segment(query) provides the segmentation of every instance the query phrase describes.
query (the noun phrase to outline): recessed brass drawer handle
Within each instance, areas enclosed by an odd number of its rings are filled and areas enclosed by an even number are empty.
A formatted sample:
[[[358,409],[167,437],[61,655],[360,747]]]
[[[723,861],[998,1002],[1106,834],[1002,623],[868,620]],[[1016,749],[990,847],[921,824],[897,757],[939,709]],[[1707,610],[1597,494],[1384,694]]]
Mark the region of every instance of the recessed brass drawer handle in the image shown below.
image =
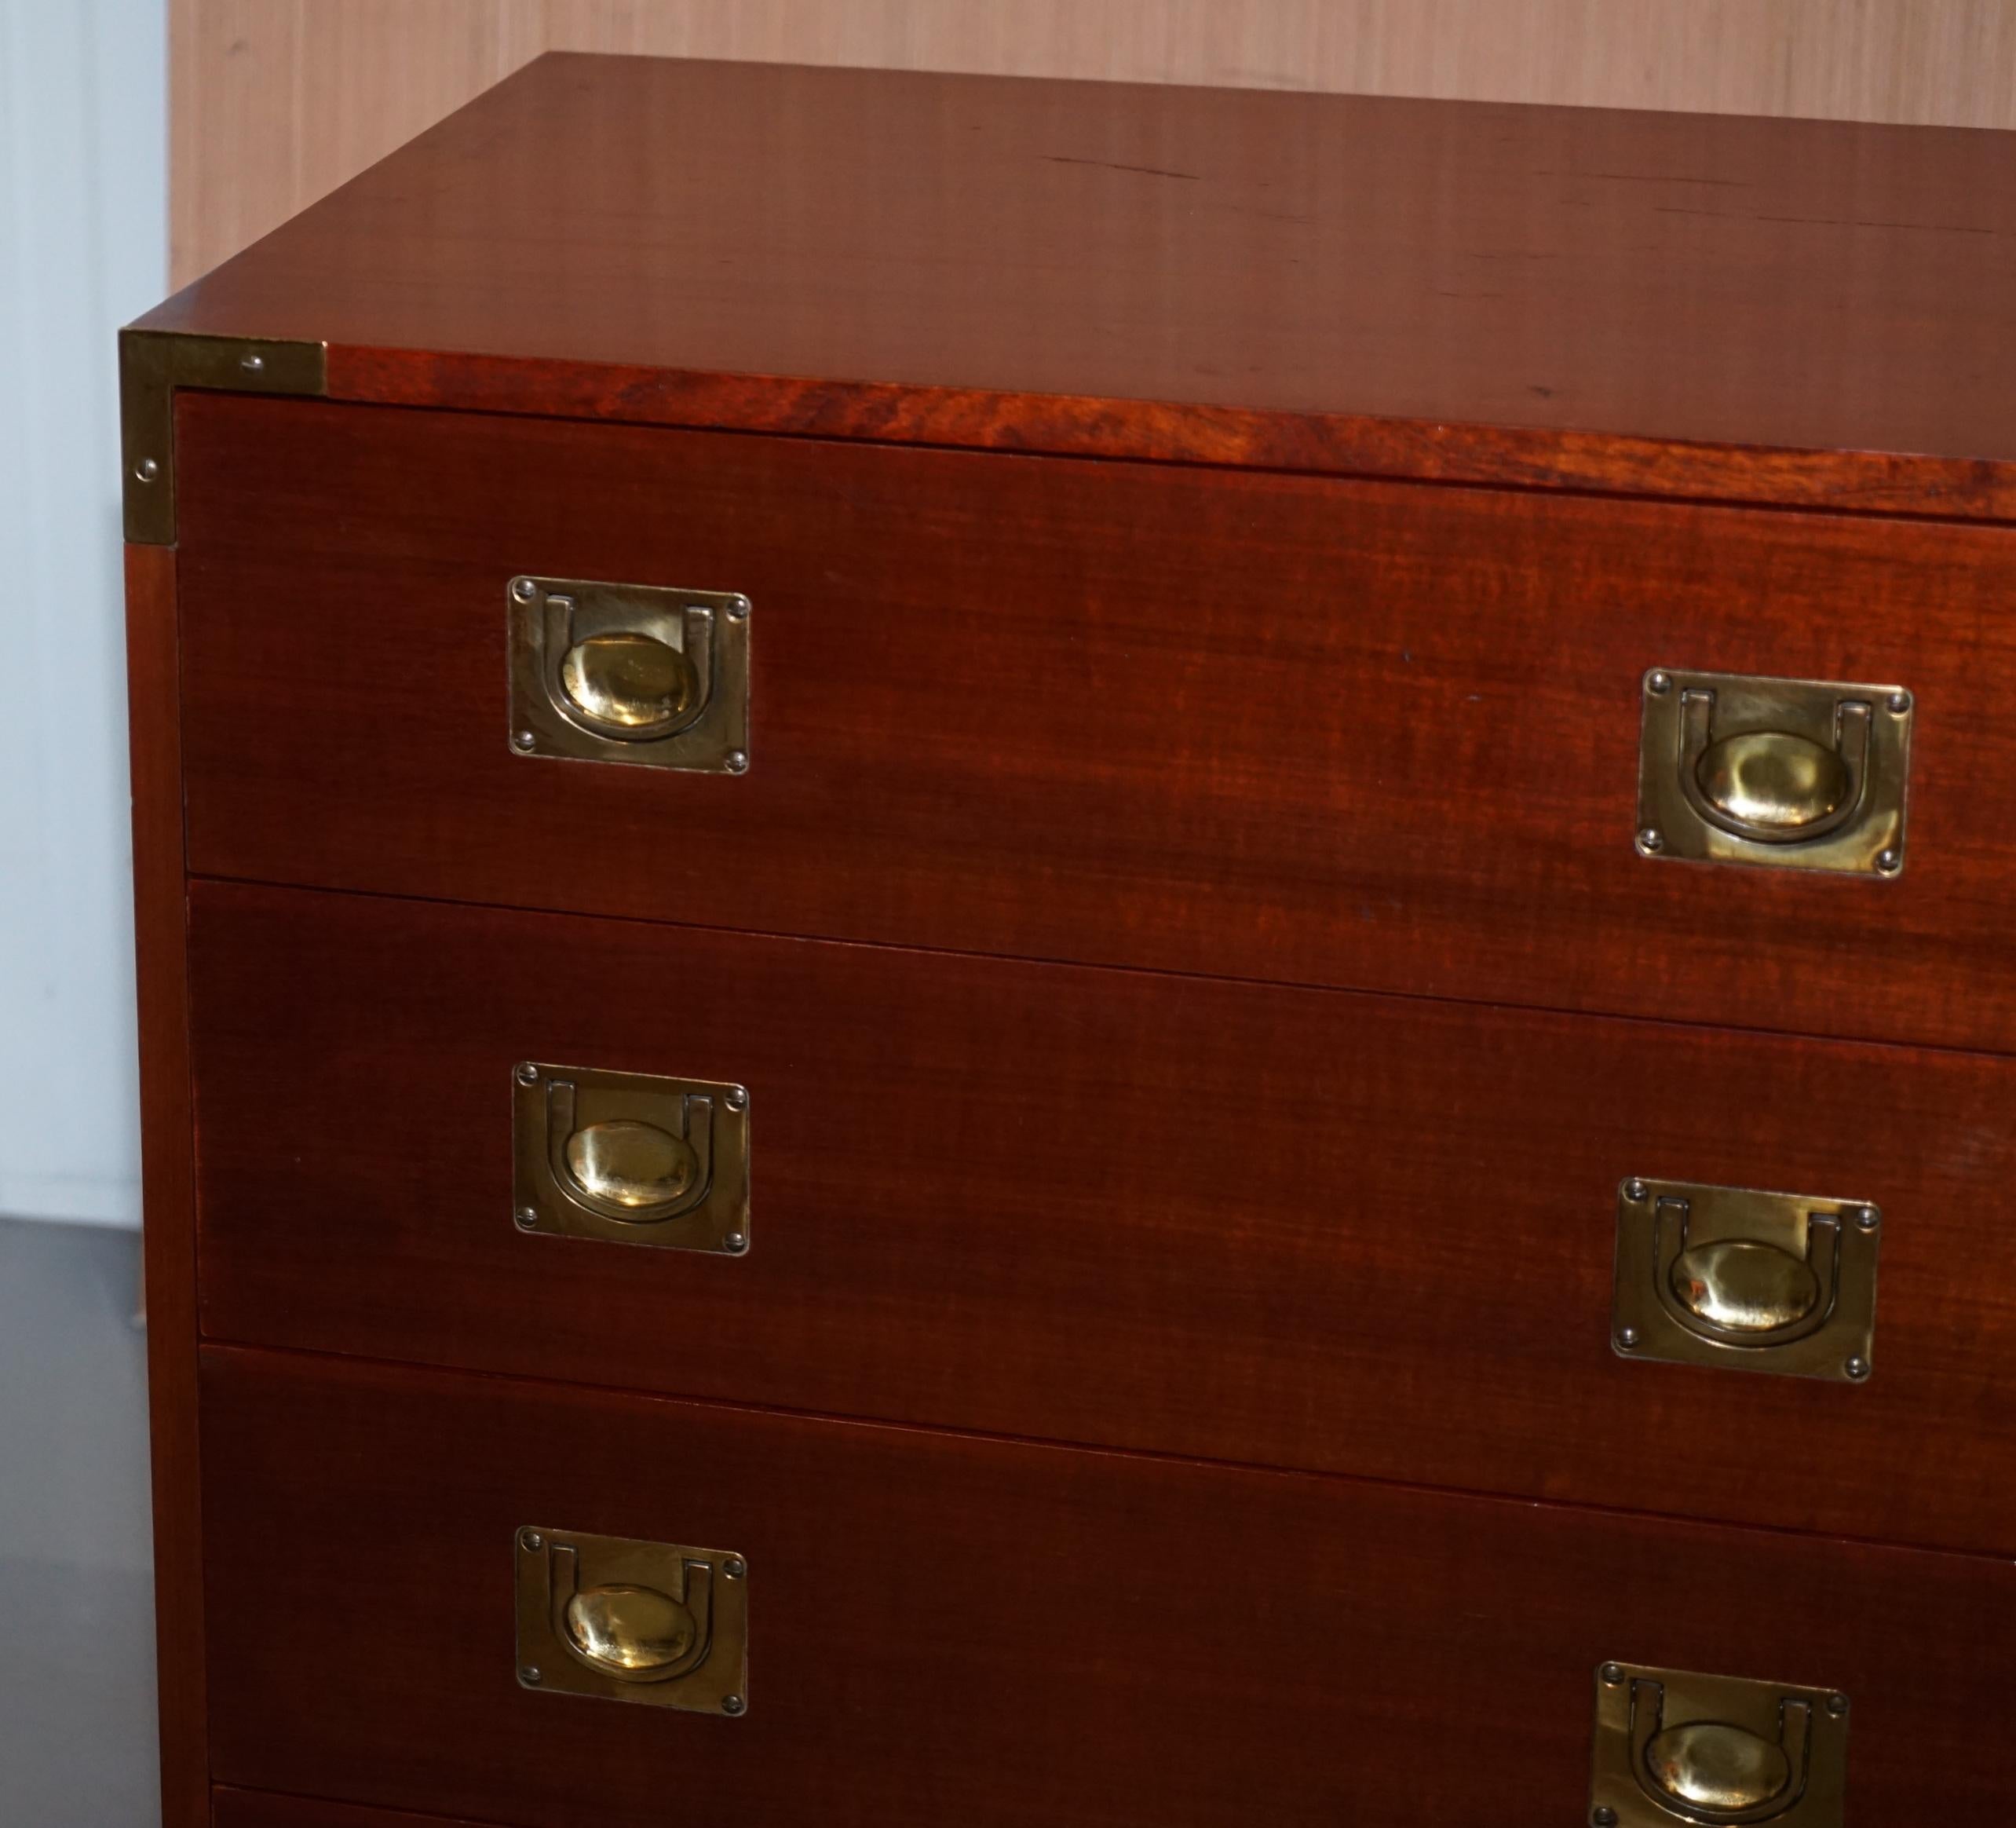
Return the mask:
[[[747,1564],[739,1555],[681,1545],[526,1527],[517,1532],[517,1662],[520,1685],[544,1691],[582,1694],[738,1717],[747,1710]]]
[[[1872,1375],[1879,1210],[1869,1204],[1631,1177],[1619,1188],[1612,1340],[1619,1352],[1634,1357],[1863,1382]]]
[[[1652,670],[1643,680],[1638,847],[1642,855],[1897,875],[1903,867],[1905,799],[1913,707],[1909,694],[1896,687]]]
[[[1843,1819],[1848,1700],[1838,1692],[1609,1662],[1597,1672],[1591,1819],[1595,1828],[1657,1828],[1678,1822],[1725,1828],[1774,1823],[1784,1828],[1839,1828]]]
[[[704,772],[743,773],[749,767],[747,686],[749,601],[740,594],[520,576],[508,584],[511,659],[510,744],[514,752]]]
[[[513,1069],[514,1211],[518,1229],[741,1255],[749,1249],[749,1095],[740,1085],[524,1062]]]

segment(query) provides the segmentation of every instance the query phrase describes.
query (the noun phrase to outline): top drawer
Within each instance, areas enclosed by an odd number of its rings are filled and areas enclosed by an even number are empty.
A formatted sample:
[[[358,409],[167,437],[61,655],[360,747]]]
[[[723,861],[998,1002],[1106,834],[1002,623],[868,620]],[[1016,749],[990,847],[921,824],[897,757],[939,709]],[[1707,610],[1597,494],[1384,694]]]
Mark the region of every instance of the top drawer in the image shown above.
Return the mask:
[[[2016,1048],[2005,909],[2016,879],[2016,531],[1930,525],[185,393],[177,397],[184,723],[191,866],[199,873],[805,934],[2005,1049]],[[1914,696],[1908,867],[1894,879],[1644,858],[1634,852],[1642,679],[1649,667],[1902,684]],[[752,764],[738,776],[524,758],[508,745],[507,584],[518,573],[747,594]]]

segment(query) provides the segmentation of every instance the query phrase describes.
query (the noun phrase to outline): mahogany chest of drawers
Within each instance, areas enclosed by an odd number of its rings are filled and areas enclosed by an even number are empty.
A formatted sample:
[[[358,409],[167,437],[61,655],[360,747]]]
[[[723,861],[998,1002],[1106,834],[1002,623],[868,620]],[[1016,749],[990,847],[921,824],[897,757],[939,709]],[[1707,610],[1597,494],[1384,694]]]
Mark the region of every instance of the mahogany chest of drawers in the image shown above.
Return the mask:
[[[614,1828],[1452,1824],[1904,1828],[2016,1813],[1992,1713],[2016,1667],[2016,141],[1988,133],[608,59],[542,59],[130,330],[123,378],[163,1753],[169,1828]]]

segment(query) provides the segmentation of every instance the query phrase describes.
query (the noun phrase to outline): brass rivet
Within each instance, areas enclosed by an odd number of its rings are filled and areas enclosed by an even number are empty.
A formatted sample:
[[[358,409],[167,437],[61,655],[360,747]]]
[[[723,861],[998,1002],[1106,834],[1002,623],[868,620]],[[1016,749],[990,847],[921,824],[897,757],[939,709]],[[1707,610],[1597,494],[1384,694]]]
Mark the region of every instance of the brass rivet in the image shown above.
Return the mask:
[[[729,620],[737,622],[746,620],[750,613],[751,605],[747,598],[737,597],[727,605],[725,614]]]
[[[1879,872],[1887,874],[1894,874],[1901,868],[1902,860],[1901,852],[1895,849],[1886,849],[1880,853],[1876,858],[1876,868]]]
[[[133,473],[137,480],[144,483],[151,483],[157,480],[160,472],[159,462],[151,457],[144,459],[136,465]]]
[[[537,1686],[542,1680],[542,1672],[536,1666],[524,1666],[519,1673],[520,1681],[528,1686]]]
[[[1859,1381],[1867,1379],[1870,1373],[1869,1363],[1860,1355],[1850,1357],[1843,1367],[1845,1373],[1850,1380]]]
[[[739,1111],[746,1108],[748,1102],[748,1095],[746,1088],[738,1086],[729,1088],[725,1095],[725,1102],[729,1109]]]
[[[1648,689],[1654,694],[1662,695],[1670,691],[1672,684],[1671,675],[1663,671],[1655,670],[1648,675],[1645,683]]]
[[[515,732],[511,739],[513,748],[521,751],[530,751],[536,746],[536,737],[535,733],[528,729]]]
[[[1648,827],[1638,832],[1635,840],[1638,849],[1642,853],[1649,855],[1655,854],[1663,850],[1665,841],[1662,832],[1656,828]]]
[[[537,600],[540,594],[539,586],[530,578],[521,577],[514,580],[511,587],[513,595],[520,602],[530,603]]]
[[[1619,1820],[1616,1811],[1606,1805],[1598,1807],[1592,1814],[1591,1820],[1594,1828],[1616,1828]]]
[[[517,1208],[515,1216],[515,1223],[519,1228],[528,1230],[537,1228],[538,1216],[535,1209],[529,1206]]]
[[[528,1528],[521,1531],[520,1534],[520,1546],[528,1552],[536,1552],[543,1547],[543,1538],[537,1530]]]
[[[725,766],[728,772],[738,774],[746,771],[749,766],[749,757],[745,751],[736,750],[729,751],[725,759]]]
[[[1875,1208],[1865,1205],[1853,1209],[1852,1217],[1857,1227],[1865,1232],[1872,1232],[1878,1229],[1880,1223],[1880,1214]]]
[[[1908,692],[1898,691],[1890,695],[1886,701],[1887,708],[1894,715],[1901,716],[1908,713],[1912,707],[1912,698]]]
[[[1621,1684],[1624,1678],[1624,1673],[1621,1665],[1614,1662],[1609,1662],[1602,1665],[1600,1673],[1602,1680],[1607,1686],[1615,1687]]]
[[[248,353],[241,359],[241,368],[249,374],[257,375],[264,370],[265,364],[263,356],[257,353]]]
[[[516,1077],[520,1083],[528,1085],[537,1083],[539,1077],[539,1069],[534,1062],[525,1062],[519,1064],[516,1069]]]
[[[744,1234],[737,1231],[727,1234],[723,1239],[723,1249],[731,1254],[742,1254],[748,1249],[748,1240]]]
[[[732,1695],[724,1698],[721,1705],[722,1712],[729,1716],[739,1716],[745,1711],[746,1702],[741,1696]]]
[[[1829,1713],[1837,1717],[1845,1714],[1849,1711],[1850,1702],[1846,1695],[1837,1693],[1828,1697],[1827,1706]]]
[[[731,1556],[724,1562],[722,1570],[725,1578],[731,1580],[740,1579],[747,1574],[746,1563],[740,1556]]]
[[[1641,1179],[1633,1178],[1626,1183],[1624,1190],[1627,1198],[1634,1202],[1642,1202],[1648,1197],[1649,1190],[1646,1184]]]
[[[1638,1329],[1627,1325],[1620,1329],[1616,1336],[1616,1342],[1620,1347],[1625,1350],[1632,1350],[1639,1344],[1641,1336]]]

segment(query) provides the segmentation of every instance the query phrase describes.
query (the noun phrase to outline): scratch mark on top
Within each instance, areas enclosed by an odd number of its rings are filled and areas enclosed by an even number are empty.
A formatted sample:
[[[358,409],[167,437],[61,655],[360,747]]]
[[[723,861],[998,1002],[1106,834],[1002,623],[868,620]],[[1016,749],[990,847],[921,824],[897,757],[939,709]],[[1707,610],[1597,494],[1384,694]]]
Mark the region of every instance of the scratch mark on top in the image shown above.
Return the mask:
[[[1821,218],[1730,212],[1670,205],[1654,206],[1656,213],[1707,216],[1729,220],[1745,220],[1780,225],[1814,225],[1955,234],[1994,237],[2000,232],[1992,228],[1956,224],[1914,222],[1875,219]]]
[[[1536,170],[1532,174],[1536,176],[1594,179],[1616,181],[1652,183],[1675,183],[1736,188],[1754,188],[1754,181],[1656,173],[1638,174],[1599,171]]]
[[[1156,176],[1191,181],[1203,181],[1202,174],[1129,164],[1106,160],[1055,155],[1042,155],[1046,162],[1072,165],[1095,166],[1123,172]]]

